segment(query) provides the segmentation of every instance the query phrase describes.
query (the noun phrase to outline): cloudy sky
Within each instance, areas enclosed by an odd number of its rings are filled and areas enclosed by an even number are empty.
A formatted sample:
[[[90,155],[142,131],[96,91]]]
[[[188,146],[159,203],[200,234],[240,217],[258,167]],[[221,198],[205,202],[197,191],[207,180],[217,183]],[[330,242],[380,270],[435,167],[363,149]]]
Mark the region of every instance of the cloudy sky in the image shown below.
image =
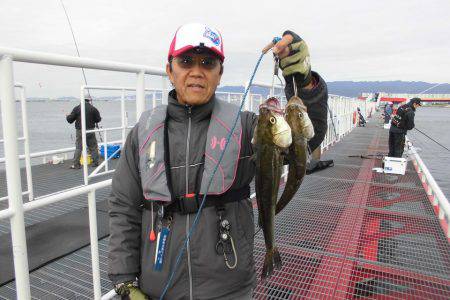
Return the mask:
[[[63,0],[70,18],[78,43],[81,56],[86,57],[140,64],[164,68],[167,51],[174,32],[181,25],[188,22],[204,22],[222,31],[226,53],[225,70],[221,85],[238,85],[248,80],[258,57],[260,49],[275,36],[279,35],[286,29],[291,29],[301,35],[310,47],[312,65],[327,81],[348,80],[360,81],[377,80],[403,80],[407,81],[450,82],[450,0],[361,0],[259,1],[228,0],[224,1],[116,0]],[[0,0],[0,46],[72,55],[76,53],[69,26],[61,4],[60,0]],[[15,63],[15,80],[27,86],[29,96],[42,96],[51,97],[77,95],[82,81],[81,71],[76,69]],[[135,84],[135,75],[87,70],[88,84],[129,86]],[[270,83],[272,63],[268,55],[255,79]],[[148,87],[158,85],[160,81],[149,77],[146,81]]]

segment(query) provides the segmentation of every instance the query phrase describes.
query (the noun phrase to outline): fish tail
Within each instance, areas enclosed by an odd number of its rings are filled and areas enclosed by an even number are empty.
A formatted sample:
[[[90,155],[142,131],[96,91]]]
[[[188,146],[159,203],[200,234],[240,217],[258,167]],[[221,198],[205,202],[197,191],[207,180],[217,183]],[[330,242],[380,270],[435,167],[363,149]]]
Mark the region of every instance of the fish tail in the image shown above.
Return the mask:
[[[263,281],[267,278],[271,276],[273,273],[274,266],[273,263],[273,250],[269,250],[271,251],[267,251],[265,256],[264,263],[262,271],[261,278]]]
[[[280,254],[277,248],[275,247],[271,250],[266,252],[264,263],[261,276],[261,279],[264,280],[269,277],[273,274],[274,268],[277,269],[281,269],[282,265],[282,262]]]
[[[277,248],[278,247],[274,247],[273,252],[273,260],[276,269],[281,269],[282,265],[282,262],[280,254]]]

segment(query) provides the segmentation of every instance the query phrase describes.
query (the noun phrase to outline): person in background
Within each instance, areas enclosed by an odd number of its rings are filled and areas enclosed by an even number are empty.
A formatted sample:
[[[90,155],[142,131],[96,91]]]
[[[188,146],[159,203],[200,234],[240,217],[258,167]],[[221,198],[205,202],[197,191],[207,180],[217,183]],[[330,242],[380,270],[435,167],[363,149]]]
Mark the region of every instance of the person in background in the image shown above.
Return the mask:
[[[393,102],[389,102],[385,107],[384,112],[384,124],[388,124],[391,119],[391,117],[393,114]]]
[[[402,157],[404,149],[405,141],[405,137],[408,130],[412,130],[415,126],[414,122],[415,112],[417,107],[421,106],[421,98],[412,98],[408,103],[399,107],[396,114],[391,121],[391,126],[389,132],[389,157]]]
[[[367,123],[361,112],[359,107],[357,107],[358,117],[359,117],[358,120],[358,126],[361,127],[365,127],[366,123]]]
[[[239,112],[239,107],[217,98],[214,94],[223,74],[225,57],[221,33],[214,28],[199,23],[182,25],[176,32],[169,49],[166,71],[174,88],[168,95],[168,105],[162,105],[142,114],[139,121],[128,136],[112,181],[112,192],[109,203],[110,231],[108,262],[109,268],[108,273],[116,292],[124,299],[157,299],[161,297],[175,265],[176,258],[182,248],[205,193],[206,201],[174,275],[164,299],[251,299],[256,283],[255,263],[253,258],[254,236],[254,219],[249,187],[255,173],[254,152],[251,142],[257,122],[257,114],[247,111]],[[295,80],[299,95],[307,106],[316,134],[315,139],[310,141],[310,148],[315,149],[320,146],[327,128],[327,89],[325,81],[316,73],[311,71],[308,48],[303,40],[292,31],[286,31],[272,50],[280,57],[280,66],[286,81],[286,96],[288,100],[294,93],[293,81]],[[217,172],[208,191],[206,187],[236,117],[239,117],[234,134],[223,156],[221,172]],[[224,233],[228,239],[222,241]]]
[[[81,103],[73,108],[71,113],[66,115],[67,122],[71,124],[75,122],[76,136],[76,140],[75,144],[76,148],[74,153],[73,162],[70,168],[73,169],[80,169],[81,167],[80,160],[82,152],[82,142],[81,119]],[[86,126],[86,130],[94,129],[97,123],[101,122],[101,116],[97,108],[95,108],[91,103],[92,99],[88,94],[85,98],[85,108]],[[99,165],[99,157],[97,140],[95,134],[96,133],[86,133],[86,141],[89,153],[91,154],[92,162],[92,166],[95,167]]]

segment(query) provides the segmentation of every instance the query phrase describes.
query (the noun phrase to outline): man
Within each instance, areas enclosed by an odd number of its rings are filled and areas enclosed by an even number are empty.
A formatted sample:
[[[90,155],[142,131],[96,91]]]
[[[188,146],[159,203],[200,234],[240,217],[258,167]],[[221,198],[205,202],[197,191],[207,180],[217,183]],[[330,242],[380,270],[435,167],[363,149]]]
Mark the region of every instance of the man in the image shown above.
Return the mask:
[[[73,162],[71,169],[80,169],[81,167],[80,160],[82,152],[82,142],[81,119],[81,104],[74,107],[71,113],[66,115],[67,122],[71,124],[75,121],[76,137],[76,143],[75,141],[76,148],[74,153]],[[86,126],[86,130],[94,129],[97,123],[101,122],[101,117],[99,111],[91,103],[92,100],[90,96],[85,96],[85,108]],[[96,138],[95,133],[86,133],[86,140],[87,146],[93,162],[91,166],[95,167],[99,165],[99,161],[98,146]]]
[[[407,131],[413,129],[415,126],[414,122],[415,112],[417,107],[421,106],[421,98],[412,98],[408,103],[398,108],[396,115],[392,118],[391,125],[389,132],[389,157],[402,157],[404,149],[405,138]]]
[[[138,123],[129,134],[113,179],[110,208],[109,276],[122,299],[136,299],[159,298],[175,265],[176,258],[192,225],[213,170],[225,144],[225,140],[238,112],[238,107],[216,98],[215,92],[224,70],[224,54],[222,37],[216,29],[200,24],[187,24],[178,29],[170,46],[166,70],[174,89],[169,93],[168,104],[143,113]],[[252,203],[249,198],[250,186],[255,170],[251,140],[258,118],[253,112],[241,112],[236,128],[225,153],[221,164],[207,193],[207,200],[165,296],[166,299],[250,299],[256,283],[255,267],[253,258],[254,230]],[[308,50],[304,41],[293,32],[287,30],[272,50],[281,57],[280,65],[287,83],[286,92],[288,100],[293,94],[293,78],[296,82],[299,95],[305,102],[314,122],[317,136],[310,147],[314,150],[321,142],[326,131],[327,93],[326,84],[317,73],[311,73]],[[221,239],[224,233],[227,238],[226,242]]]
[[[385,107],[384,114],[384,124],[388,124],[391,119],[391,117],[393,113],[393,102],[389,102]]]

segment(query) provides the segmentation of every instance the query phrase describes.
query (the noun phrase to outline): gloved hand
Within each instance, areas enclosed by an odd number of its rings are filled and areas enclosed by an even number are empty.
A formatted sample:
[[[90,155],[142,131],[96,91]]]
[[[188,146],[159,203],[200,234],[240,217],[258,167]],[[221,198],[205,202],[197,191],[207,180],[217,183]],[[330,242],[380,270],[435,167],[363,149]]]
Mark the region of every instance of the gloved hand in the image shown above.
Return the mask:
[[[148,297],[137,287],[137,283],[131,282],[125,282],[127,283],[120,284],[115,287],[115,292],[120,296],[122,300],[148,300]]]
[[[273,49],[273,53],[277,55],[280,58],[279,65],[282,70],[282,73],[285,78],[286,82],[291,82],[293,75],[299,88],[302,88],[308,85],[312,81],[310,58],[309,51],[305,41],[300,38],[297,34],[291,31],[285,31],[281,40],[277,42]]]
[[[139,288],[135,287],[131,287],[130,290],[130,292],[128,296],[129,298],[127,299],[132,300],[148,300],[148,298]]]

